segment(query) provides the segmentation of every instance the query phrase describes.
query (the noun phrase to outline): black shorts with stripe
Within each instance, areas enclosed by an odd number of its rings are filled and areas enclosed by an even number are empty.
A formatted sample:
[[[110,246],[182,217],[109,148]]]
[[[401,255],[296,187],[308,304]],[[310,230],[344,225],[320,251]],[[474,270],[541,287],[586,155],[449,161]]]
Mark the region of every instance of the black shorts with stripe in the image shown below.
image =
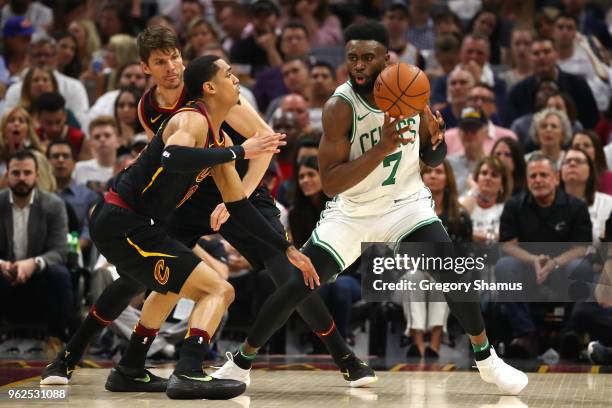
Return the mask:
[[[210,228],[210,215],[219,203],[219,199],[205,199],[203,193],[196,192],[193,197],[182,206],[173,212],[169,220],[167,228],[170,235],[191,248],[202,236],[216,233]],[[280,254],[267,245],[261,242],[253,236],[256,232],[249,232],[235,222],[231,217],[221,226],[220,233],[251,265],[256,270],[263,269],[264,261]],[[279,234],[286,236],[286,232],[280,220],[280,211],[276,206],[273,198],[265,187],[258,187],[248,199],[257,210]]]
[[[95,245],[111,264],[116,265],[119,275],[126,275],[151,290],[164,294],[168,292],[179,293],[185,282],[195,268],[202,261],[189,248],[177,240],[169,236],[163,225],[154,224],[151,219],[126,209],[102,201],[95,208],[90,218],[90,234]]]

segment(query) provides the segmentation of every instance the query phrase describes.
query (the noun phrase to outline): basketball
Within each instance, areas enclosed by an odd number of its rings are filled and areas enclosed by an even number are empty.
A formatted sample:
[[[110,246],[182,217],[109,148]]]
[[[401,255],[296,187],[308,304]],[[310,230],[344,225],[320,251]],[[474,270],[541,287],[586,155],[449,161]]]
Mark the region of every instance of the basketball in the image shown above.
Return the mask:
[[[392,117],[404,116],[409,117],[422,112],[429,100],[430,94],[430,83],[425,73],[415,66],[404,63],[399,63],[388,66],[380,73],[375,82],[374,87],[374,98],[378,108],[386,112]]]

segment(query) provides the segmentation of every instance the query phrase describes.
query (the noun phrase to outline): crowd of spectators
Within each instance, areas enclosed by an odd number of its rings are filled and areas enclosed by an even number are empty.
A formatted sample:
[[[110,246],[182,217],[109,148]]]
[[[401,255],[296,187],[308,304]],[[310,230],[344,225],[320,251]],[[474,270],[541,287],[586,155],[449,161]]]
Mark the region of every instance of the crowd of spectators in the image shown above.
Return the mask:
[[[612,7],[604,0],[476,0],[468,2],[449,0],[383,0],[374,2],[350,0],[109,0],[97,1],[3,0],[0,15],[2,50],[0,57],[0,188],[0,271],[0,321],[23,322],[44,316],[51,355],[68,337],[71,327],[88,301],[81,298],[77,269],[86,270],[90,298],[117,274],[97,253],[88,234],[87,212],[107,188],[109,180],[136,157],[148,141],[138,120],[137,103],[150,84],[139,62],[135,37],[142,28],[159,25],[171,28],[181,40],[183,62],[211,52],[228,60],[241,82],[242,94],[278,132],[287,134],[287,144],[271,163],[263,182],[276,198],[284,225],[297,247],[306,242],[329,198],[322,191],[317,160],[323,106],[338,86],[348,79],[344,58],[343,28],[352,22],[372,18],[382,21],[390,33],[390,61],[418,65],[430,77],[432,110],[440,110],[446,122],[447,161],[435,168],[422,167],[423,180],[432,192],[437,213],[455,242],[508,243],[492,274],[500,282],[522,282],[532,287],[563,285],[571,274],[587,277],[592,281],[610,282],[611,274],[596,245],[612,234],[606,227],[612,207]],[[565,303],[560,338],[552,345],[564,355],[579,357],[588,339],[610,342],[611,301],[588,299],[583,302]],[[410,356],[437,357],[447,325],[448,308],[440,301],[414,299],[404,302]],[[505,319],[510,355],[534,357],[544,352],[543,327],[537,303],[483,302],[483,308],[497,308]],[[351,307],[361,299],[359,273],[347,273],[321,289],[342,335],[352,343]],[[203,257],[231,282],[255,270],[218,236],[221,247],[204,246]],[[520,242],[585,242],[585,246],[561,247],[551,256],[518,248]],[[121,334],[137,314],[138,298],[132,311],[114,327]],[[152,350],[170,350],[178,326],[172,326],[164,343]],[[588,325],[579,317],[597,308],[598,321]],[[78,266],[66,255],[77,252]]]

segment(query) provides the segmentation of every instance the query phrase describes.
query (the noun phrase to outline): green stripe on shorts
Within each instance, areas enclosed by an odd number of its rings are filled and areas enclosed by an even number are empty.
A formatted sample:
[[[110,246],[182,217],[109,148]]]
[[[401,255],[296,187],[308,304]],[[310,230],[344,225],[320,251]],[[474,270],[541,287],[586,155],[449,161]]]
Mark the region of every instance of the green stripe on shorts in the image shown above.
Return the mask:
[[[342,259],[338,253],[334,249],[331,245],[320,239],[315,229],[312,234],[313,244],[323,249],[331,255],[338,265],[341,273],[345,268],[344,263]]]

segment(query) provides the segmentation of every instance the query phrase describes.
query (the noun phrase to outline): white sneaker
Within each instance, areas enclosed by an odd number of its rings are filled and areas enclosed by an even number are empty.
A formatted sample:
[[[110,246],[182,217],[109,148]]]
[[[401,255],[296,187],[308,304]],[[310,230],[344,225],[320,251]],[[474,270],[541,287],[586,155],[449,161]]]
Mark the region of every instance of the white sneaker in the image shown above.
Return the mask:
[[[245,383],[248,387],[250,384],[250,369],[243,369],[234,363],[232,353],[228,351],[225,355],[228,360],[224,364],[223,366],[213,373],[210,374],[211,377],[219,379],[226,379],[239,381]]]
[[[513,395],[518,395],[528,383],[528,378],[526,374],[521,371],[514,368],[507,364],[500,358],[496,354],[492,346],[490,349],[491,356],[481,361],[476,361],[476,366],[479,370],[480,376],[485,382],[496,384],[501,392],[508,394]]]

